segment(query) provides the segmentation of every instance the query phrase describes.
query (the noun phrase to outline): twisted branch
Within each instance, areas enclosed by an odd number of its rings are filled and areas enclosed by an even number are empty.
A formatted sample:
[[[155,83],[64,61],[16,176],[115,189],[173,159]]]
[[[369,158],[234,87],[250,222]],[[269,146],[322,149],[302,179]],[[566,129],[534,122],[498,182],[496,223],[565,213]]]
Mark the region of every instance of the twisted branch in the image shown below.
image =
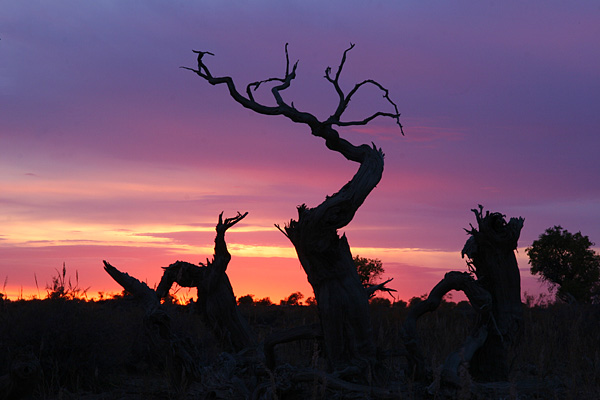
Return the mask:
[[[418,342],[416,324],[418,319],[426,313],[436,310],[441,303],[444,295],[452,290],[463,291],[482,320],[487,320],[490,316],[492,301],[490,293],[478,284],[469,273],[450,271],[444,277],[431,291],[426,300],[412,306],[402,328],[402,337],[410,357],[410,361],[416,369],[417,375],[427,374],[424,355]],[[464,358],[462,360],[468,362],[476,349],[480,348],[487,335],[487,330],[478,329],[476,333],[468,338],[462,348]],[[445,374],[449,376],[458,376],[456,370],[458,366],[455,355],[461,353],[460,351],[450,356],[445,367]],[[468,350],[469,359],[464,353],[464,349]]]
[[[389,90],[375,80],[368,79],[355,85],[353,89],[345,96],[339,84],[339,79],[349,51],[353,49],[355,45],[351,43],[349,48],[344,51],[340,64],[334,78],[331,78],[331,68],[327,66],[325,73],[325,77],[334,87],[339,97],[339,102],[335,112],[328,119],[325,123],[340,126],[350,126],[365,125],[374,119],[380,116],[387,117],[395,119],[396,123],[400,128],[402,135],[404,135],[403,128],[399,120],[400,114],[397,106],[393,100],[389,97]],[[362,120],[354,121],[340,121],[341,116],[348,106],[350,101],[355,93],[365,84],[371,84],[375,86],[384,93],[383,97],[394,107],[395,113],[381,112],[377,112]]]
[[[236,224],[248,215],[248,211],[243,214],[242,214],[238,211],[236,216],[235,217],[227,218],[223,221],[223,212],[220,213],[218,223],[216,227],[217,232],[223,231],[224,232]]]
[[[318,129],[323,127],[340,126],[352,126],[365,125],[377,117],[386,117],[394,119],[404,135],[403,128],[399,120],[400,115],[397,105],[391,100],[388,90],[375,80],[368,79],[355,85],[349,93],[345,95],[339,84],[339,79],[349,51],[355,47],[353,43],[345,50],[340,63],[334,77],[331,77],[331,67],[326,67],[325,78],[333,84],[335,90],[339,97],[339,102],[333,115],[324,121],[319,121],[312,113],[298,111],[292,103],[288,104],[284,101],[281,92],[288,88],[295,77],[298,61],[295,62],[290,71],[290,65],[288,49],[288,42],[285,46],[286,64],[286,69],[284,78],[274,77],[249,83],[246,87],[246,96],[242,95],[237,89],[231,77],[214,77],[203,60],[204,55],[214,55],[213,53],[193,50],[198,56],[198,68],[180,67],[194,72],[199,76],[206,80],[212,85],[224,84],[228,87],[231,97],[244,107],[265,115],[283,115],[294,122],[308,124],[316,136],[326,137],[322,136],[323,129]],[[341,121],[341,117],[353,96],[359,88],[367,84],[374,85],[384,93],[383,97],[394,107],[394,112],[377,112],[361,120],[353,121]],[[259,103],[254,97],[253,93],[264,83],[281,82],[270,90],[278,106],[269,106]]]
[[[394,297],[391,292],[397,292],[397,290],[387,287],[385,285],[393,280],[393,278],[390,278],[385,281],[381,283],[365,287],[365,289],[366,293],[369,298],[373,297],[376,291],[384,291],[391,295],[393,297]]]

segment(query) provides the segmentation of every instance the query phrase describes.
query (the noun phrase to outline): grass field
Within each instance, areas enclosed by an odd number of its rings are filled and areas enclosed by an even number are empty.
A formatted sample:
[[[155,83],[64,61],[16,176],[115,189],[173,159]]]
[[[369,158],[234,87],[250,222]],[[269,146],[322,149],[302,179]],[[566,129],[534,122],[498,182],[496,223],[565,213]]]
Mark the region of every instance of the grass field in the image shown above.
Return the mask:
[[[125,297],[99,301],[59,298],[39,300],[0,301],[0,375],[7,375],[12,364],[23,362],[40,367],[32,385],[33,398],[49,399],[224,398],[201,392],[201,387],[193,383],[182,390],[169,384],[168,363],[157,360],[144,329],[144,312],[133,299]],[[560,304],[538,306],[525,304],[525,323],[521,342],[514,355],[511,382],[514,386],[509,398],[600,399],[600,309],[596,306],[580,306]],[[427,383],[414,382],[406,371],[399,331],[408,310],[404,302],[392,306],[372,305],[372,320],[377,346],[383,350],[394,350],[397,354],[386,360],[390,381],[403,388],[397,398],[442,398],[442,393],[427,394],[425,388]],[[434,370],[468,335],[474,316],[467,303],[444,303],[438,311],[424,316],[419,321],[420,337],[428,359]],[[165,306],[171,318],[172,332],[191,349],[200,370],[223,359],[218,344],[189,306],[171,304]],[[241,309],[259,340],[276,331],[318,321],[316,306],[243,305]],[[318,344],[311,339],[277,346],[278,363],[302,366],[318,366]],[[334,398],[331,393],[315,390],[312,398]],[[520,384],[534,388],[520,392]],[[472,393],[465,391],[461,396],[474,398]],[[508,398],[498,394],[495,398]]]

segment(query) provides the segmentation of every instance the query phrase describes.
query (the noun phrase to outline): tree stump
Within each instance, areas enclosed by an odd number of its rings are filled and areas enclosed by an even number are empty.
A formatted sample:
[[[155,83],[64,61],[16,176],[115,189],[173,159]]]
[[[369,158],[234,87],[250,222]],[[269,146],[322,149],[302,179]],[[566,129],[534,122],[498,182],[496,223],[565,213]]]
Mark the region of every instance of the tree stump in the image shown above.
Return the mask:
[[[470,371],[474,378],[483,381],[507,381],[509,371],[509,354],[516,343],[522,328],[523,314],[523,306],[521,300],[520,274],[515,254],[519,237],[524,223],[524,218],[511,218],[507,224],[503,214],[496,212],[491,214],[488,210],[483,216],[483,207],[479,205],[479,209],[473,209],[479,229],[472,227],[467,231],[471,236],[467,241],[461,253],[469,259],[468,264],[470,268],[476,276],[479,284],[490,293],[492,300],[491,318],[488,322],[488,337],[481,348],[475,353],[470,365]]]

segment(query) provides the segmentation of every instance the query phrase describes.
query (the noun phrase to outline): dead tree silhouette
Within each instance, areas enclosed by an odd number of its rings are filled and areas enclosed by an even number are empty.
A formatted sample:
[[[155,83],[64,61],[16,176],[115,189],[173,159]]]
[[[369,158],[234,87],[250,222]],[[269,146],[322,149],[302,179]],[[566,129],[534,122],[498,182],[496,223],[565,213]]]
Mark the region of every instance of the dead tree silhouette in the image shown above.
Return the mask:
[[[248,215],[237,212],[237,216],[223,220],[223,212],[219,216],[216,231],[214,256],[212,261],[207,261],[206,265],[196,265],[182,261],[178,261],[165,268],[163,276],[156,292],[144,283],[104,261],[106,272],[128,292],[136,297],[146,311],[145,326],[157,359],[166,359],[169,363],[167,370],[176,388],[184,386],[192,380],[198,378],[196,364],[185,343],[181,343],[171,330],[170,317],[159,300],[166,297],[173,283],[186,287],[196,287],[198,295],[196,310],[224,350],[238,352],[242,350],[256,348],[256,342],[245,319],[238,311],[235,297],[226,272],[231,256],[227,249],[225,238],[225,232]]]
[[[329,66],[325,71],[325,78],[333,87],[339,99],[332,115],[325,120],[319,120],[314,114],[298,110],[293,103],[287,103],[282,96],[282,92],[287,89],[295,78],[298,62],[290,66],[287,43],[285,47],[286,64],[285,75],[281,78],[271,78],[247,84],[245,94],[238,91],[232,78],[228,76],[214,76],[205,62],[205,56],[213,53],[193,50],[197,55],[197,68],[181,67],[193,72],[212,85],[225,85],[233,99],[246,108],[263,115],[282,115],[294,122],[306,125],[313,136],[324,139],[327,148],[342,155],[346,159],[359,164],[358,172],[336,193],[328,197],[319,205],[313,208],[303,204],[298,207],[298,220],[293,219],[282,228],[277,226],[289,239],[294,246],[301,264],[314,291],[320,317],[325,353],[331,369],[341,374],[365,378],[370,383],[376,362],[376,349],[373,341],[367,294],[359,280],[346,235],[339,236],[337,231],[350,223],[358,209],[381,179],[384,165],[384,153],[374,145],[354,145],[340,136],[334,127],[341,127],[365,125],[379,117],[393,118],[402,132],[397,105],[390,98],[387,89],[375,80],[367,79],[357,84],[346,94],[341,88],[339,80],[349,51],[355,47],[353,43],[344,51],[339,66],[334,74]],[[360,120],[348,121],[341,119],[353,97],[364,85],[371,85],[381,91],[386,102],[393,108],[393,112],[376,112]],[[271,92],[277,106],[263,105],[254,98],[253,92],[266,83],[272,83]]]
[[[422,377],[430,374],[418,341],[416,326],[418,319],[424,314],[435,310],[440,304],[443,296],[451,290],[463,291],[478,315],[478,321],[472,333],[460,348],[448,356],[443,365],[442,378],[444,382],[459,385],[460,369],[466,366],[475,379],[486,382],[507,381],[509,370],[509,354],[516,344],[522,327],[523,311],[521,300],[520,274],[514,252],[524,223],[524,218],[511,218],[508,223],[501,213],[488,211],[484,214],[481,204],[478,209],[473,209],[478,226],[465,231],[470,235],[462,251],[462,255],[468,258],[467,263],[471,273],[451,271],[433,288],[427,299],[417,304],[411,308],[403,326],[403,339],[409,352],[414,370]]]
[[[225,240],[225,232],[248,215],[247,211],[244,215],[238,212],[237,216],[223,220],[221,212],[216,229],[216,234],[213,260],[203,264],[197,265],[182,261],[178,261],[165,268],[162,278],[156,290],[159,299],[167,296],[173,282],[183,287],[197,287],[197,299],[195,307],[205,323],[214,333],[226,350],[237,352],[247,348],[256,346],[256,341],[245,318],[239,312],[233,290],[226,272],[227,267],[231,259]]]

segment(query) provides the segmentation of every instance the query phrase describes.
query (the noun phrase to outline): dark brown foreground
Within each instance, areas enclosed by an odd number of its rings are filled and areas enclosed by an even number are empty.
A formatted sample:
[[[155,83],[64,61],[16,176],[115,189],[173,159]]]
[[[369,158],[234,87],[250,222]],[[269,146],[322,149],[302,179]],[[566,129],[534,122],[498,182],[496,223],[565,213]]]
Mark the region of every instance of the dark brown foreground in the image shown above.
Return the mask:
[[[69,399],[194,399],[240,398],[233,381],[223,385],[223,390],[206,390],[207,381],[237,375],[231,373],[232,368],[241,368],[231,355],[221,352],[210,332],[188,306],[169,305],[173,332],[193,350],[201,380],[183,382],[181,387],[174,387],[172,373],[166,361],[157,363],[142,325],[144,320],[143,310],[130,298],[93,302],[58,299],[0,302],[0,399],[12,398]],[[596,306],[581,306],[556,304],[545,307],[525,307],[524,333],[517,354],[510,355],[512,370],[509,383],[480,385],[466,376],[454,398],[572,399],[600,399],[600,308]],[[400,336],[400,327],[407,314],[407,308],[402,303],[392,307],[372,305],[372,317],[379,354],[390,368],[389,383],[399,398],[413,399],[444,398],[443,390],[437,389],[435,371],[429,382],[415,382],[408,371]],[[468,304],[444,303],[437,312],[422,316],[418,328],[426,358],[434,370],[465,339],[474,323],[475,315]],[[299,306],[268,306],[254,305],[241,307],[259,341],[276,331],[317,322],[315,307]],[[318,343],[309,340],[277,346],[278,373],[285,373],[285,364],[297,367],[319,367],[322,363]],[[313,376],[307,384],[312,385],[311,398],[377,398],[372,395],[357,397],[335,392]],[[279,398],[297,398],[288,394]],[[32,392],[21,396],[20,390]],[[10,382],[11,367],[13,378]]]

